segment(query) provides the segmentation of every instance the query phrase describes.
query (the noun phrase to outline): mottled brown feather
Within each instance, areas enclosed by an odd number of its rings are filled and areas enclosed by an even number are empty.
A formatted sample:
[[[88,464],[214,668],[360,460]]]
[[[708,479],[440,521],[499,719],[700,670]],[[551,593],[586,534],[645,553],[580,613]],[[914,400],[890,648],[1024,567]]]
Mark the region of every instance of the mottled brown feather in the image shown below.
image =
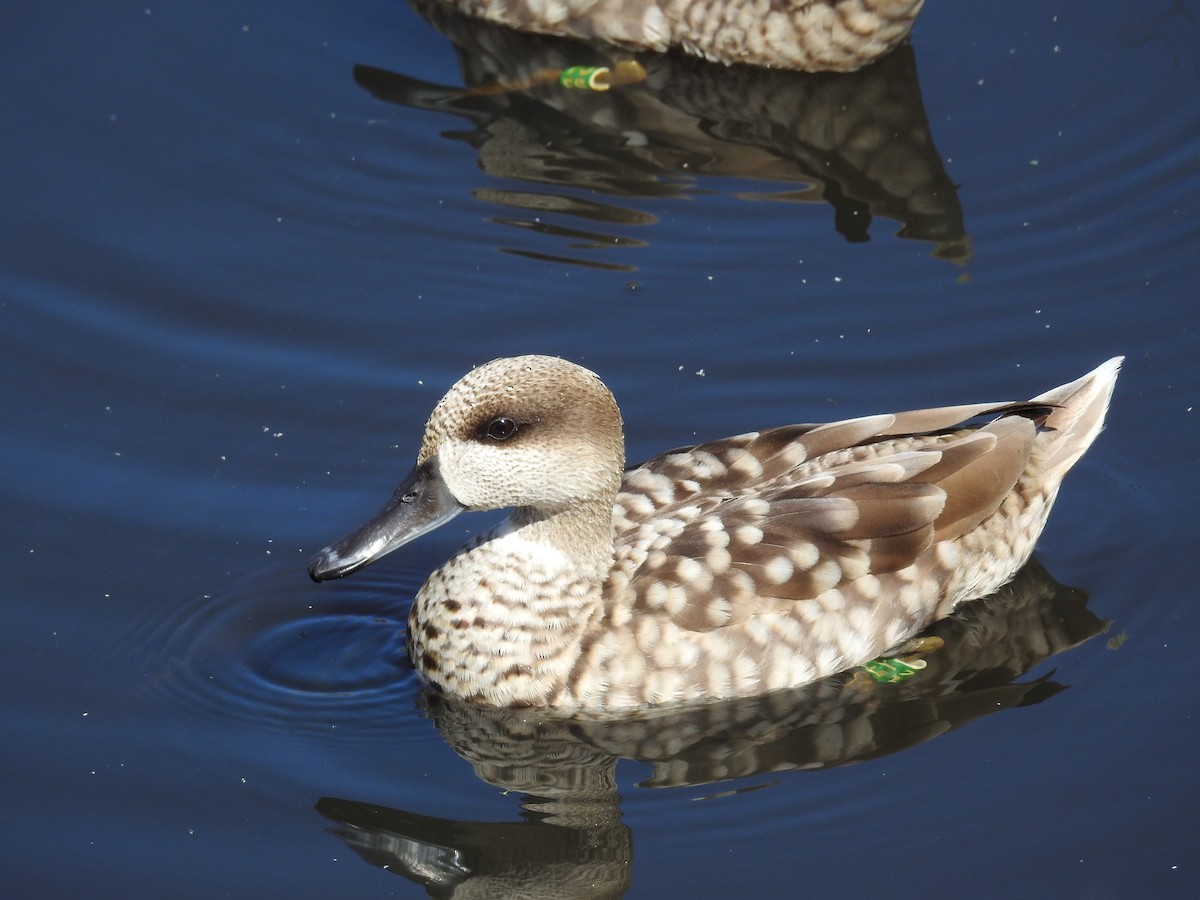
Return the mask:
[[[931,524],[943,510],[948,500],[942,487],[929,484],[905,482],[896,484],[888,483],[860,484],[839,491],[832,496],[851,501],[857,513],[857,518],[853,525],[839,532],[839,537],[847,539],[871,539],[907,533]]]
[[[878,575],[892,573],[911,565],[917,557],[932,546],[934,539],[934,530],[932,526],[926,526],[906,533],[876,538],[863,542],[869,555],[871,573]]]
[[[744,64],[809,71],[853,71],[885,55],[906,38],[924,0],[771,0],[765,3],[747,0],[507,0],[443,0],[465,13],[518,29],[640,50],[664,51],[673,48],[723,64]]]
[[[674,503],[655,504],[654,519],[680,518],[678,533],[668,541],[658,535],[658,550],[631,574],[630,585],[641,609],[651,605],[650,592],[672,591],[676,608],[669,618],[688,630],[708,630],[740,622],[757,613],[781,610],[866,574],[888,574],[909,566],[936,541],[957,538],[994,513],[1026,467],[1036,432],[1034,417],[1045,417],[1045,404],[978,404],[865,417],[822,425],[787,426],[676,450],[630,469],[665,476],[675,481]],[[694,581],[678,575],[680,560],[707,560],[714,549],[728,568]],[[962,428],[963,422],[991,414],[1000,417],[983,427]],[[617,535],[618,559],[626,543],[640,539],[637,530]],[[730,606],[727,617],[713,615],[713,597]],[[745,526],[759,539],[751,546],[737,537]],[[811,555],[810,565],[797,565],[797,547]],[[751,453],[756,466],[743,459]],[[751,579],[735,580],[735,572]]]
[[[938,480],[937,484],[947,495],[946,507],[936,521],[935,540],[952,540],[968,532],[997,510],[1027,466],[1036,433],[1034,422],[1023,417],[1009,416],[988,425],[978,433],[995,435],[995,442],[986,452]]]

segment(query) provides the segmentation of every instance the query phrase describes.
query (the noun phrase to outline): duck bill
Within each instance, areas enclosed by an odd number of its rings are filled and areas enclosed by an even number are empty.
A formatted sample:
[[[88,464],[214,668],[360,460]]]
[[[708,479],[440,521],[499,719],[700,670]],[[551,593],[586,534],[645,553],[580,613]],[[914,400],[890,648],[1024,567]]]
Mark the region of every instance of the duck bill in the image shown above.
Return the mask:
[[[322,550],[309,562],[308,571],[314,582],[343,577],[443,524],[458,515],[464,508],[451,493],[440,476],[435,459],[416,467],[396,489],[390,501],[372,518],[358,529]]]

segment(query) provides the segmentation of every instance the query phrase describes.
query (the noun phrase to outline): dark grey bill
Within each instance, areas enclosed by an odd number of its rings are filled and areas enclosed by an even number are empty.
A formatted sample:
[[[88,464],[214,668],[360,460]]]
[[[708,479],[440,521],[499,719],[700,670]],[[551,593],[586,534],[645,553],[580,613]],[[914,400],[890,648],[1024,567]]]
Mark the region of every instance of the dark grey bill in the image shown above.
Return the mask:
[[[464,508],[452,495],[440,476],[435,459],[416,467],[396,489],[390,501],[371,519],[357,530],[322,550],[309,562],[308,571],[314,581],[322,581],[345,576],[443,524],[459,514]]]

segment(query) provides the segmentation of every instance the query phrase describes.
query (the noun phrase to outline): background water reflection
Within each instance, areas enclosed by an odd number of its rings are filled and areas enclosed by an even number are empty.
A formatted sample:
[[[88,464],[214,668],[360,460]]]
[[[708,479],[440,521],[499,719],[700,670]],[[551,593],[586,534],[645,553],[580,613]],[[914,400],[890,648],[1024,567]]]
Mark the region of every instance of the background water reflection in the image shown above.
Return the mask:
[[[401,654],[406,602],[423,577],[487,517],[462,520],[342,585],[309,585],[303,564],[314,550],[379,504],[411,461],[429,407],[468,366],[504,353],[556,352],[600,371],[623,405],[631,457],[761,426],[941,403],[1024,397],[1128,353],[1108,430],[1067,483],[1038,555],[1055,579],[1086,592],[1056,591],[1038,609],[1070,608],[1079,630],[1006,667],[990,663],[946,692],[895,691],[921,714],[804,707],[820,720],[790,732],[762,714],[694,746],[730,767],[711,785],[685,753],[643,753],[597,729],[516,742],[513,754],[556,751],[601,787],[584,832],[616,862],[604,881],[631,896],[849,894],[917,883],[974,895],[1191,895],[1195,890],[1190,634],[1197,633],[1194,476],[1200,121],[1196,16],[1187,3],[930,5],[892,68],[844,80],[713,72],[696,63],[647,59],[648,82],[600,97],[547,91],[469,99],[454,90],[573,49],[423,17],[391,0],[346,5],[312,1],[281,10],[269,3],[13,9],[2,35],[8,137],[0,146],[6,229],[0,255],[2,534],[5,770],[11,773],[2,880],[15,896],[425,893],[387,870],[358,802],[392,838],[416,820],[432,844],[474,822],[536,829],[559,879],[580,832],[539,795],[462,734],[513,730],[513,722],[466,722],[424,699]],[[859,747],[858,765],[812,767],[811,747]],[[464,850],[431,859],[480,868],[473,832]],[[894,727],[902,738],[883,753],[867,740]]]

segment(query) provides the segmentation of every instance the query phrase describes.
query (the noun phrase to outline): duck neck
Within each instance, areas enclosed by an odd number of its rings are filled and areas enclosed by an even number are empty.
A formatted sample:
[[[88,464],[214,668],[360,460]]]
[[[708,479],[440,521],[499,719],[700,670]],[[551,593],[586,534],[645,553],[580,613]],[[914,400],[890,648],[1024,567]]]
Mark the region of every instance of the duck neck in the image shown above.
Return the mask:
[[[511,517],[512,527],[530,541],[552,548],[562,554],[573,563],[579,577],[600,584],[607,578],[613,559],[614,549],[612,528],[613,500],[598,498],[551,510],[542,508],[522,507],[515,510]]]
[[[410,612],[409,653],[426,680],[448,692],[500,706],[556,704],[580,653],[582,636],[603,606],[603,583],[613,562],[612,509],[586,505],[556,510],[518,508],[506,523],[486,534],[434,573],[420,590]]]

